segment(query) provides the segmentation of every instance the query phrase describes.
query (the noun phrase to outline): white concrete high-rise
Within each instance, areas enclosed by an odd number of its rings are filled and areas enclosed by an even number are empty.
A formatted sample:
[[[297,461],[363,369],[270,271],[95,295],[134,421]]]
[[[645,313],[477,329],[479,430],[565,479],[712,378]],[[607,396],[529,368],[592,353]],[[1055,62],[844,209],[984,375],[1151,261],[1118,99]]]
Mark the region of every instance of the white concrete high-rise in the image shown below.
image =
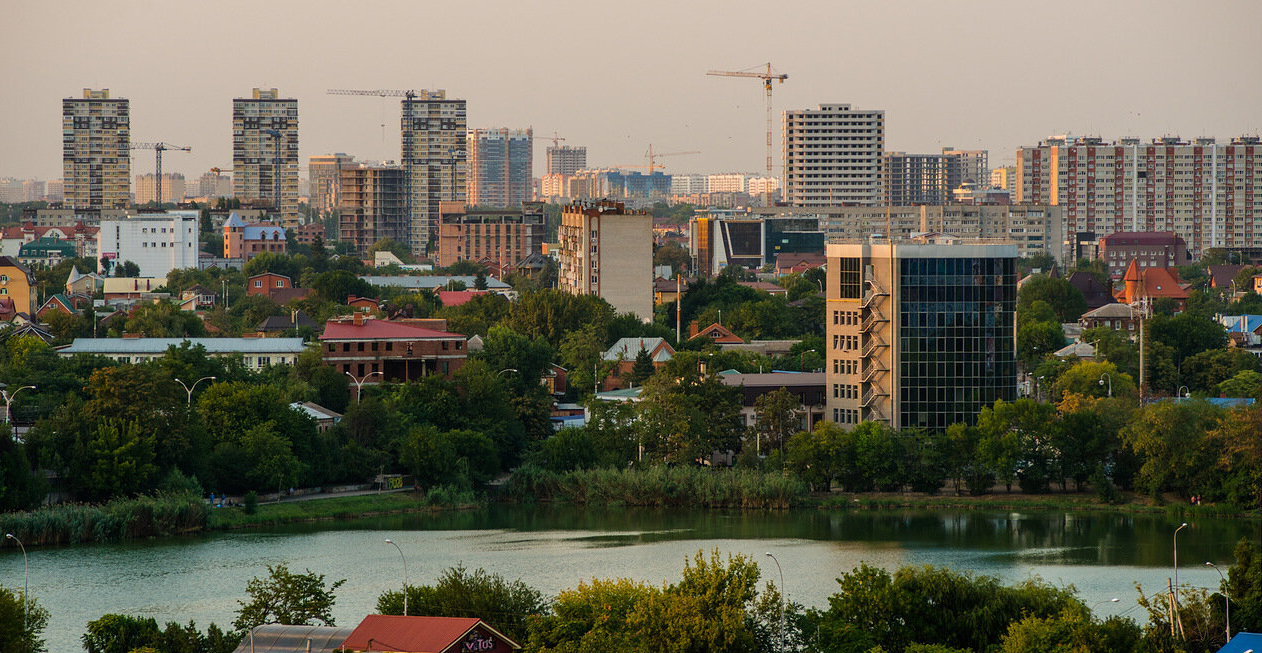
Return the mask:
[[[814,110],[791,110],[783,112],[783,153],[785,198],[791,206],[876,205],[882,201],[882,159],[884,152],[884,112],[879,110],[857,110],[846,104],[823,104]]]

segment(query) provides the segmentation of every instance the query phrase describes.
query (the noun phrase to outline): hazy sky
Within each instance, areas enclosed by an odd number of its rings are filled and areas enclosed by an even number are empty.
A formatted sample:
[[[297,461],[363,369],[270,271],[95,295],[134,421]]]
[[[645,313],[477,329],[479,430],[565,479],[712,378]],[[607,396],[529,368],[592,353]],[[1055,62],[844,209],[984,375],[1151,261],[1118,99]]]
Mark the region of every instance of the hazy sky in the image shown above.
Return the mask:
[[[60,100],[91,86],[131,100],[132,141],[164,141],[194,148],[164,156],[164,169],[195,176],[214,166],[231,168],[231,99],[270,86],[299,99],[301,161],[314,154],[345,152],[363,159],[398,159],[398,99],[328,96],[326,88],[439,89],[468,101],[469,127],[530,127],[536,131],[536,175],[542,167],[545,136],[557,131],[569,145],[587,145],[589,165],[643,164],[647,145],[661,152],[699,150],[702,154],[664,158],[668,172],[762,171],[765,149],[763,92],[757,80],[706,77],[706,69],[740,70],[769,61],[790,79],[774,87],[777,163],[779,110],[837,103],[886,111],[887,149],[934,153],[944,146],[990,149],[992,166],[1012,162],[1014,149],[1055,133],[1150,137],[1167,134],[1228,138],[1262,129],[1262,1],[1164,1],[828,1],[706,2],[644,0],[551,2],[447,0],[292,1],[6,0],[0,50],[0,176],[51,178],[61,177]],[[136,151],[132,174],[153,172],[153,152]]]

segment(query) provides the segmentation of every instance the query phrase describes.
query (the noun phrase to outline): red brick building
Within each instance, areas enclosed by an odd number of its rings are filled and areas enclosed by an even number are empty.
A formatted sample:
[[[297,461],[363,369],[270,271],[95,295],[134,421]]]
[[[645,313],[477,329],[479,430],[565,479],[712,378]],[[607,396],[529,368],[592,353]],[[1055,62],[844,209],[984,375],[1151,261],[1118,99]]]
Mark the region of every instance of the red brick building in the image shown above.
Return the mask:
[[[1191,262],[1184,239],[1174,232],[1117,232],[1099,239],[1098,255],[1108,266],[1111,276],[1115,279],[1120,278],[1132,261],[1136,262],[1139,268],[1172,268],[1176,266],[1187,265]]]
[[[348,373],[368,385],[388,381],[408,381],[435,374],[450,378],[465,362],[467,355],[466,339],[464,335],[424,328],[393,322],[366,318],[363,313],[356,313],[351,321],[328,321],[320,338],[324,361],[340,372]]]

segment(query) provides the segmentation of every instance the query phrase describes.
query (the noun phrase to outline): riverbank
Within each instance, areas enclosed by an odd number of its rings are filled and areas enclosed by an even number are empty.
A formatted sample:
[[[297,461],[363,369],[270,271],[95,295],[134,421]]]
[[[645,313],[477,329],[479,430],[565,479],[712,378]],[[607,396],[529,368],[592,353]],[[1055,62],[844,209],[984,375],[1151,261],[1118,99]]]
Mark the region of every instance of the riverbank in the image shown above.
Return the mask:
[[[1176,501],[1162,502],[1147,496],[1124,492],[1119,503],[1105,503],[1090,492],[1074,493],[1031,495],[1016,493],[997,493],[974,496],[964,496],[882,493],[855,494],[847,493],[815,494],[807,504],[820,509],[890,510],[894,509],[963,510],[981,509],[994,511],[1007,510],[1025,510],[1079,512],[1109,512],[1139,514],[1164,514],[1174,517],[1216,517],[1260,519],[1257,510],[1242,511],[1230,506],[1220,505],[1207,505],[1195,506]]]
[[[355,519],[388,515],[476,508],[486,505],[470,492],[460,492],[441,487],[425,492],[400,492],[319,498],[297,501],[258,504],[253,513],[248,513],[244,507],[215,508],[209,513],[208,530],[232,530],[293,523]]]

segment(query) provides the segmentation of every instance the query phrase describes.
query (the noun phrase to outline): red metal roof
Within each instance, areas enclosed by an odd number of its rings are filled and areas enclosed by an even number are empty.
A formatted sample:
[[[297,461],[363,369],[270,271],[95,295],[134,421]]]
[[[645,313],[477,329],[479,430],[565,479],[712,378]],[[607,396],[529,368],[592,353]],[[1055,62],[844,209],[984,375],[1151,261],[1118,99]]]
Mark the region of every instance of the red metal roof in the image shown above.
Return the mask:
[[[1153,245],[1168,244],[1172,245],[1183,239],[1174,232],[1116,232],[1100,239],[1106,248],[1111,246],[1140,245]]]
[[[485,294],[489,291],[483,290],[469,290],[453,291],[441,290],[436,293],[441,303],[444,307],[460,306],[471,300],[476,296]]]
[[[406,339],[448,339],[457,338],[464,339],[463,335],[380,320],[368,319],[361,325],[357,326],[351,321],[339,322],[331,321],[327,322],[320,340]]]
[[[441,653],[458,645],[465,635],[475,628],[480,627],[509,644],[513,648],[520,648],[517,644],[476,618],[424,617],[389,615],[367,615],[342,644],[341,648],[356,651],[389,651],[397,653]]]

